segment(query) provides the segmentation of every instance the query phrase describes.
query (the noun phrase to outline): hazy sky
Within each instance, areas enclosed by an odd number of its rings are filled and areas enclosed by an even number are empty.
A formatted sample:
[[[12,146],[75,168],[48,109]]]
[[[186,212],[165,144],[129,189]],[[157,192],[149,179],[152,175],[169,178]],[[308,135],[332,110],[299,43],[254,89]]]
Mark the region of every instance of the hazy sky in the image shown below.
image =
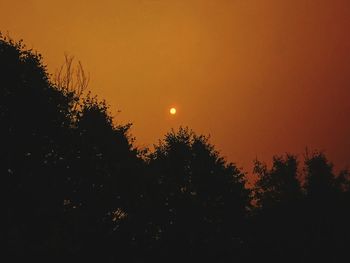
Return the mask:
[[[6,1],[0,0],[0,30],[16,39],[23,38],[26,44],[42,53],[51,73],[63,62],[64,51],[80,59],[91,76],[90,89],[101,98],[107,99],[118,122],[134,122],[132,132],[140,146],[151,146],[168,131],[181,125],[189,126],[197,132],[211,135],[211,140],[227,159],[249,170],[255,157],[265,160],[271,159],[272,155],[286,152],[303,153],[305,148],[324,150],[340,169],[350,164],[350,0],[114,0],[62,0],[58,1],[38,0]],[[177,107],[177,114],[171,117],[168,110],[172,106]],[[117,115],[117,109],[123,111]]]

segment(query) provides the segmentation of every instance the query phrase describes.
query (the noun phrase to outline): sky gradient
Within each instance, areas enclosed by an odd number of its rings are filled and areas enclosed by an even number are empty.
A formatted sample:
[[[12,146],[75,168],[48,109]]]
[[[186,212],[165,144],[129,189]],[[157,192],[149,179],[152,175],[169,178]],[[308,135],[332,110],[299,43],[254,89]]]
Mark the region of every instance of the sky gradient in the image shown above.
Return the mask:
[[[52,1],[42,0],[10,1],[0,0],[0,30],[16,39],[23,39],[27,46],[41,52],[51,74],[63,63],[65,51],[81,60],[91,77],[90,90],[109,103],[117,122],[133,122],[132,134],[137,138],[137,146],[151,146],[168,131],[181,125],[190,127],[198,133],[211,135],[211,140],[228,160],[236,163],[250,173],[253,158],[268,161],[273,155],[288,152],[302,154],[306,148],[323,150],[340,170],[350,164],[350,1],[346,0],[177,0],[124,0],[74,1],[68,0]],[[169,114],[171,106],[178,110],[174,117]]]

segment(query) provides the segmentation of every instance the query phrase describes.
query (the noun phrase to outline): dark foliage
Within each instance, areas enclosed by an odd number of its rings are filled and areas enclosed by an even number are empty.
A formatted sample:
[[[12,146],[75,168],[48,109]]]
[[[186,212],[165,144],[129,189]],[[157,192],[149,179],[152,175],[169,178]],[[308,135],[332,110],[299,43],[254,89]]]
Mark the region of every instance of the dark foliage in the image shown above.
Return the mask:
[[[157,179],[155,187],[158,191],[154,197],[153,203],[157,205],[157,210],[161,212],[162,218],[154,218],[159,221],[159,235],[161,252],[176,261],[186,258],[190,261],[215,261],[220,262],[225,259],[237,257],[239,250],[243,243],[242,230],[247,209],[250,203],[250,193],[245,187],[244,174],[232,164],[227,164],[208,142],[207,138],[203,136],[198,136],[188,129],[180,128],[178,132],[173,131],[167,134],[164,140],[157,145],[155,151],[151,156],[149,165],[152,175]],[[159,212],[152,213],[158,217]]]
[[[350,237],[349,225],[350,187],[348,170],[335,175],[331,164],[323,153],[316,152],[305,157],[304,166],[300,167],[296,156],[288,155],[273,158],[272,167],[268,168],[266,164],[256,161],[254,171],[258,179],[253,190],[246,187],[246,175],[232,163],[227,163],[209,142],[207,137],[196,134],[186,127],[167,133],[152,152],[137,149],[129,132],[130,124],[116,125],[109,112],[107,104],[88,94],[82,95],[88,81],[80,64],[78,86],[72,83],[72,75],[69,71],[66,78],[60,73],[57,83],[51,81],[39,54],[25,48],[23,44],[0,36],[0,174],[5,179],[6,233],[8,262],[42,261],[51,262],[249,262],[257,261],[278,262],[343,262]],[[68,59],[70,69],[72,60]]]

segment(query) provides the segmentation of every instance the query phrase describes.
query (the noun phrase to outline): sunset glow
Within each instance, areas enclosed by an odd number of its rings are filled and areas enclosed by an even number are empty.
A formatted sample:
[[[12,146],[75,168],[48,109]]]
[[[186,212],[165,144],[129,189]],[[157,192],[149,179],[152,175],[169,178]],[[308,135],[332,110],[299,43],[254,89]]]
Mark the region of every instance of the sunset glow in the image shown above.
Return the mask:
[[[51,74],[64,62],[64,53],[68,52],[82,62],[90,77],[89,87],[93,94],[107,101],[115,112],[117,122],[133,122],[132,132],[139,144],[151,146],[170,129],[180,125],[189,126],[199,133],[210,134],[212,141],[227,158],[248,168],[256,156],[265,160],[275,154],[290,152],[302,154],[306,147],[325,150],[340,168],[350,164],[350,123],[348,119],[350,115],[350,33],[350,1],[338,0],[311,0],[231,1],[222,0],[116,1],[107,0],[95,1],[78,1],[62,0],[57,2],[41,0],[29,1],[1,1],[0,10],[7,10],[0,17],[0,30],[16,39],[23,39],[27,46],[41,52]],[[187,110],[180,122],[169,122],[164,112],[174,100]]]
[[[349,257],[347,249],[350,237],[350,0],[58,0],[24,0],[20,1],[0,0],[0,172],[7,182],[5,210],[7,220],[6,251],[12,262],[141,262],[145,263],[274,262],[290,263],[329,262],[340,263]]]

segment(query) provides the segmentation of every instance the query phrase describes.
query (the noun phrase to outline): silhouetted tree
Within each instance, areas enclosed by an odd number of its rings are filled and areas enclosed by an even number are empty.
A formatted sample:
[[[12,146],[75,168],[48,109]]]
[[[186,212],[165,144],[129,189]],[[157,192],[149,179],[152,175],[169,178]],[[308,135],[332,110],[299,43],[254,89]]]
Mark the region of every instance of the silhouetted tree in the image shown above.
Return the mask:
[[[299,262],[301,258],[301,254],[295,252],[302,248],[303,240],[303,235],[301,227],[303,218],[301,212],[303,211],[302,204],[303,192],[298,177],[298,162],[296,157],[287,153],[285,156],[275,156],[270,169],[263,162],[255,161],[254,172],[258,178],[255,184],[256,212],[253,218],[252,233],[253,238],[251,239],[255,252],[259,251],[258,256],[265,258],[269,258],[270,261],[277,262]]]
[[[16,256],[36,254],[44,256],[45,253],[55,253],[55,230],[62,211],[62,195],[61,188],[63,180],[59,175],[59,163],[63,155],[63,148],[61,144],[71,123],[70,110],[73,100],[73,94],[62,92],[51,85],[40,55],[26,49],[22,42],[16,42],[1,36],[0,41],[0,70],[1,88],[0,92],[1,152],[1,172],[8,182],[7,192],[8,202],[7,206],[8,226],[8,231],[11,253]]]
[[[155,214],[160,223],[156,238],[162,242],[162,250],[175,260],[185,257],[191,260],[216,260],[220,262],[224,257],[227,261],[231,257],[232,250],[241,246],[243,242],[241,228],[250,199],[250,192],[245,187],[244,174],[232,164],[225,161],[204,136],[198,136],[187,128],[180,128],[178,132],[173,131],[167,134],[157,147],[151,157],[150,167],[156,178],[159,189],[155,196],[157,207]]]
[[[350,232],[345,230],[347,224],[342,220],[348,217],[350,203],[344,203],[344,188],[347,184],[346,177],[347,172],[340,173],[340,177],[335,175],[333,171],[333,166],[322,152],[316,152],[309,156],[307,155],[305,159],[305,188],[307,195],[307,210],[306,210],[308,229],[308,243],[307,254],[311,260],[321,260],[336,261],[340,260],[339,255],[339,242],[340,236],[341,231]]]
[[[251,248],[259,257],[268,258],[270,262],[305,262],[316,261],[339,262],[349,235],[344,219],[349,217],[349,204],[346,195],[348,180],[347,171],[343,171],[338,177],[334,175],[332,165],[323,153],[316,152],[310,156],[305,157],[304,168],[301,172],[303,176],[298,176],[298,163],[295,156],[289,155],[282,157],[274,157],[271,170],[261,162],[256,161],[254,171],[258,178],[255,187],[255,194],[257,207],[251,221],[252,230],[251,237]],[[304,186],[302,189],[300,180],[304,180]]]
[[[318,200],[322,200],[322,199],[326,200],[335,194],[337,190],[337,186],[336,177],[333,172],[333,165],[329,162],[324,154],[319,152],[315,152],[312,156],[306,156],[305,163],[306,174],[305,183],[305,187],[307,194],[310,199]]]
[[[144,164],[138,156],[138,150],[134,149],[128,132],[130,125],[114,125],[106,104],[88,95],[85,99],[81,98],[82,93],[63,85],[69,84],[62,82],[58,86],[50,81],[40,55],[26,49],[22,42],[18,42],[2,37],[0,41],[0,56],[1,92],[0,96],[1,122],[1,172],[8,182],[7,192],[8,200],[7,208],[9,253],[20,261],[26,258],[63,261],[69,259],[81,260],[90,258],[101,259],[113,258],[116,247],[110,242],[118,224],[125,219],[136,201],[137,189],[136,178],[143,174],[139,170]]]
[[[298,178],[298,164],[295,156],[287,154],[285,157],[274,156],[273,161],[272,168],[269,170],[265,164],[258,161],[255,162],[254,173],[258,176],[258,180],[255,185],[256,192],[255,190],[257,204],[260,208],[265,209],[281,205],[288,205],[292,202],[294,202],[302,197],[303,193]]]

